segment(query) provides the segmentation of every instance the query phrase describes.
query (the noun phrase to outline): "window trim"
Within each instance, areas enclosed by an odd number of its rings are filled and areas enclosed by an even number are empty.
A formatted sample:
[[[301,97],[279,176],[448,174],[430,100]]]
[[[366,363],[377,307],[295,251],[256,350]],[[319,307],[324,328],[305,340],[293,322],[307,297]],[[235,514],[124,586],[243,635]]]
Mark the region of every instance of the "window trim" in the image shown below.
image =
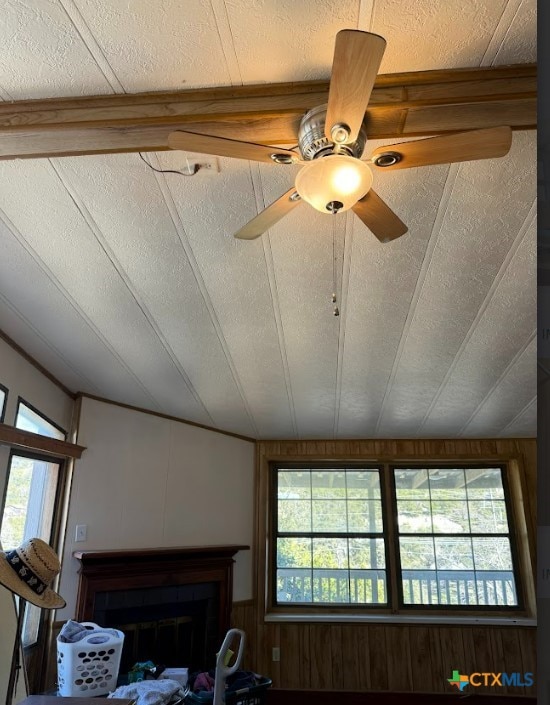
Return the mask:
[[[7,407],[9,393],[9,389],[7,387],[0,383],[0,391],[4,392],[5,396],[4,397],[4,402],[2,407],[0,410],[0,423],[3,423],[5,418]]]
[[[18,396],[13,424],[16,429],[17,427],[17,418],[19,414],[21,405],[23,405],[36,414],[43,420],[58,430],[64,436],[63,439],[55,439],[66,441],[68,432],[45,414],[27,401],[22,396]]]
[[[259,553],[264,559],[264,569],[259,572],[259,596],[263,603],[264,621],[335,622],[341,621],[378,622],[386,618],[390,621],[408,623],[417,621],[447,623],[461,623],[502,622],[515,624],[534,621],[534,610],[526,598],[526,591],[532,588],[532,579],[525,566],[532,560],[530,548],[518,531],[517,512],[523,500],[517,496],[517,481],[512,482],[510,476],[512,463],[522,463],[518,457],[501,456],[492,460],[490,455],[478,460],[474,457],[446,458],[440,460],[435,456],[414,459],[384,456],[378,459],[369,458],[331,461],[325,457],[299,461],[278,457],[263,457],[263,464],[268,473],[265,483],[260,480],[258,487],[261,501],[266,502],[265,535],[258,538],[260,542],[265,541],[265,553]],[[399,588],[396,548],[398,537],[393,468],[405,467],[500,468],[502,472],[518,606],[509,607],[495,606],[451,606],[407,605],[402,608],[396,600]],[[318,469],[360,468],[371,469],[379,467],[382,473],[383,520],[386,533],[386,557],[390,544],[389,559],[386,568],[388,579],[388,606],[381,608],[376,605],[325,605],[317,603],[295,605],[276,602],[274,588],[276,576],[275,523],[274,519],[277,505],[275,490],[276,469]],[[393,519],[386,516],[390,505],[393,511]],[[388,497],[388,489],[391,505],[383,499]]]

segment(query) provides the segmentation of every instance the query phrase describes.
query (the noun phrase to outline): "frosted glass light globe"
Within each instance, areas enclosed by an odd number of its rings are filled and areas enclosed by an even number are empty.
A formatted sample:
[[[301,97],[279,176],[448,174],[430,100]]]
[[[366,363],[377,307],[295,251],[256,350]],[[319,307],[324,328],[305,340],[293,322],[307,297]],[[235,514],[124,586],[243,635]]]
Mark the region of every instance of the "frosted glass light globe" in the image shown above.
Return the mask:
[[[325,213],[330,212],[329,204],[334,201],[338,201],[344,205],[338,212],[347,211],[370,190],[373,180],[373,175],[367,164],[356,158],[342,155],[330,155],[312,161],[301,169],[296,178],[295,184],[298,195],[319,211]]]

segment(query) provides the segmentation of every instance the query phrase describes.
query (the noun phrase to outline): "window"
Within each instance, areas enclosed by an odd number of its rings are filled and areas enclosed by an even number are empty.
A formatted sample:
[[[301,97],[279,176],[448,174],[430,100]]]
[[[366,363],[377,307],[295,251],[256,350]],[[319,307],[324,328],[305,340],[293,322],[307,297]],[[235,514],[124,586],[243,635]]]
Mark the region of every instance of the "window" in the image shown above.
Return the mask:
[[[19,397],[17,408],[16,420],[15,424],[16,428],[60,440],[66,440],[66,432],[49,419]]]
[[[6,402],[7,398],[8,390],[7,388],[0,384],[0,423],[4,421],[5,413]]]
[[[8,550],[18,547],[27,539],[38,537],[50,544],[54,543],[56,511],[58,494],[61,490],[62,461],[38,454],[15,451],[10,454],[7,481],[0,520],[0,542],[3,550]],[[63,430],[23,400],[19,398],[15,424],[17,428],[64,441],[66,435]],[[37,643],[40,625],[40,609],[29,604],[27,606],[23,628],[23,645],[27,647]]]
[[[325,464],[312,467],[272,464],[271,567],[270,604],[276,609],[318,608],[355,609],[400,612],[448,610],[516,611],[522,608],[521,593],[505,467],[497,466],[374,466],[329,467]]]
[[[386,562],[383,529],[380,474],[378,469],[348,470],[296,470],[280,468],[276,471],[277,494],[276,593],[278,603],[317,604],[338,603],[387,604]]]

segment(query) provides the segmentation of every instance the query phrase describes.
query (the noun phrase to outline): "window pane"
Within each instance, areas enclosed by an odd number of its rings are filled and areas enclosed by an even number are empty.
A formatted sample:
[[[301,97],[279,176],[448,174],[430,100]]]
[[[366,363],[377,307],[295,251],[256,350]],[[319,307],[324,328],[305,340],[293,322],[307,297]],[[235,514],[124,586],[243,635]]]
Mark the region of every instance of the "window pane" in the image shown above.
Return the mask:
[[[327,471],[311,471],[312,496],[315,498],[328,499],[346,499],[346,481],[345,477],[346,473],[342,471],[329,470]]]
[[[429,499],[428,471],[424,469],[396,469],[394,472],[396,491],[396,495],[398,499]]]
[[[0,531],[0,540],[4,551],[16,548],[29,538],[38,537],[49,543],[51,533],[55,499],[59,469],[59,464],[15,455],[12,457]]]
[[[350,570],[350,602],[356,604],[378,604],[383,605],[387,603],[386,580],[386,575],[385,571],[379,570]]]
[[[432,499],[466,499],[465,477],[465,473],[463,469],[432,469],[428,470],[429,478],[430,493]]]
[[[277,567],[290,567],[311,568],[312,564],[312,552],[311,539],[307,538],[291,538],[279,538],[277,542]]]
[[[440,570],[469,570],[474,568],[472,548],[472,539],[468,537],[435,537],[434,540],[436,559],[436,567]]]
[[[313,541],[313,564],[314,568],[348,568],[348,539],[322,538],[315,538]]]
[[[61,440],[65,440],[65,433],[48,421],[42,416],[28,407],[21,401],[18,406],[18,411],[15,425],[17,428],[49,437]]]
[[[509,539],[505,537],[485,538],[473,538],[473,551],[476,570],[493,570],[497,571],[501,570],[508,571],[512,570],[512,559]]]
[[[0,420],[1,422],[4,418],[5,406],[6,398],[7,394],[4,388],[0,387]]]
[[[315,532],[347,532],[347,504],[345,500],[312,500],[312,530]]]
[[[508,533],[509,529],[505,502],[502,500],[475,500],[469,502],[469,510],[471,529],[473,533]]]
[[[349,500],[347,504],[348,520],[348,528],[350,532],[382,533],[383,529],[382,508],[380,500]]]
[[[504,499],[504,492],[502,480],[502,474],[500,469],[466,469],[467,487],[467,494],[469,499],[484,499],[488,500],[499,499]]]
[[[286,471],[280,470],[278,473],[278,495],[279,499],[298,499],[303,498],[308,500],[311,496],[311,473],[308,471]]]
[[[311,603],[313,598],[312,595],[312,571],[304,569],[279,569],[277,571],[276,585],[277,597],[277,603]]]
[[[325,603],[349,603],[349,575],[347,570],[317,570],[313,569],[313,602]]]
[[[400,532],[405,533],[432,533],[433,529],[432,523],[430,502],[427,498],[426,500],[398,500],[398,523]]]
[[[418,569],[427,570],[435,568],[435,558],[434,541],[432,537],[427,538],[419,537],[402,537],[400,540],[400,556],[402,569]]]
[[[311,502],[308,500],[280,500],[278,503],[278,530],[281,532],[311,532]]]
[[[434,533],[470,533],[470,525],[468,511],[468,505],[466,501],[441,500],[432,500],[431,504],[433,527]]]
[[[368,538],[370,539],[355,539],[349,539],[349,556],[350,568],[357,569],[385,568],[385,556],[384,541],[381,539]]]
[[[349,499],[379,499],[381,495],[379,474],[377,470],[349,471],[346,473],[347,491],[347,495]]]

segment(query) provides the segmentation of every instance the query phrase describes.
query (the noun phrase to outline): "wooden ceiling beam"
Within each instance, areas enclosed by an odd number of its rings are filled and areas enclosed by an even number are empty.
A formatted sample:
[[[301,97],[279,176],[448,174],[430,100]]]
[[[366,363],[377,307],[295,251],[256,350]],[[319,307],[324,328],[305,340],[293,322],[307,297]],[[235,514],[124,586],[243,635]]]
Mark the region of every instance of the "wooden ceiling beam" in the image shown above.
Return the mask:
[[[178,129],[267,144],[295,144],[301,116],[313,107],[327,102],[328,81],[307,82],[216,88],[170,92],[21,101],[0,103],[0,159],[34,158],[109,153],[168,150],[168,134]],[[376,82],[367,113],[367,128],[369,139],[394,138],[440,134],[456,131],[506,125],[516,129],[532,129],[536,127],[536,67],[533,63],[501,67],[458,69],[380,75]]]

